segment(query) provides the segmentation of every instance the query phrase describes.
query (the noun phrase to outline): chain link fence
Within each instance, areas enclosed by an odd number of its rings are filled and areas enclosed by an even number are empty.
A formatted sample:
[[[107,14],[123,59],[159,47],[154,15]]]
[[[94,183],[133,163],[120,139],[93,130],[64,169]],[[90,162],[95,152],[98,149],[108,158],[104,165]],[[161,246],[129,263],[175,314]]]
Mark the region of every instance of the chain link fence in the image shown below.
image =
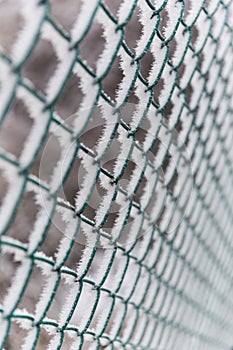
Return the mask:
[[[25,0],[18,3],[2,1],[0,5],[0,283],[0,349],[61,349],[214,350],[231,350],[233,343],[233,271],[233,195],[233,2],[229,0],[189,0],[49,1]]]

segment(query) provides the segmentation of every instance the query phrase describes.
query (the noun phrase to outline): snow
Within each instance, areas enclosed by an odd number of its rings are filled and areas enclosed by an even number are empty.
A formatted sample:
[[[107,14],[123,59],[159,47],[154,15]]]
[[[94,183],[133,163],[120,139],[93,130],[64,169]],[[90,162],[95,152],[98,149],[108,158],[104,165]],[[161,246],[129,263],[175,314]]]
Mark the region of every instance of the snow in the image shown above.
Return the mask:
[[[165,38],[166,41],[170,41],[172,38],[176,33],[176,31],[179,24],[180,26],[179,20],[182,15],[183,9],[183,3],[180,1],[176,1],[178,2],[168,2],[166,9],[165,7],[168,16],[168,20],[163,30],[163,34]],[[180,46],[181,45],[178,45],[178,51]]]
[[[186,24],[189,26],[193,25],[193,24],[198,16],[199,19],[199,14],[201,11],[203,4],[203,0],[190,0],[190,9],[187,16],[185,20]]]
[[[72,42],[73,45],[75,45],[81,41],[87,33],[90,26],[91,21],[93,18],[96,12],[98,6],[99,0],[93,0],[92,3],[92,7],[87,1],[83,0],[82,1],[82,6],[78,16],[74,25],[71,32]]]
[[[82,91],[84,95],[83,99],[79,108],[76,112],[74,116],[75,116],[72,129],[73,133],[73,139],[77,139],[84,130],[91,117],[92,112],[95,107],[100,88],[98,84],[94,84],[94,80],[86,71],[82,66],[78,64],[74,66],[73,71],[81,80],[80,85]]]
[[[21,155],[19,160],[22,168],[27,168],[31,163],[34,159],[40,147],[46,133],[48,129],[51,117],[49,111],[44,111],[44,104],[40,101],[28,91],[20,86],[17,91],[17,98],[21,99],[28,111],[30,117],[33,121],[33,125],[27,138],[25,141],[23,151],[22,149]]]
[[[3,199],[2,204],[0,208],[0,233],[4,233],[12,219],[12,213],[14,213],[16,207],[21,197],[25,184],[25,179],[23,175],[18,174],[18,169],[13,165],[1,159],[0,160],[0,169],[2,169],[9,184],[7,193]]]
[[[142,30],[142,34],[140,38],[137,43],[136,50],[135,48],[136,54],[136,58],[142,57],[144,53],[145,54],[147,46],[148,46],[148,42],[151,42],[155,33],[154,28],[155,30],[158,20],[158,16],[153,16],[152,18],[152,13],[150,8],[149,6],[145,6],[143,1],[139,1],[140,11],[139,20],[143,26]]]
[[[24,340],[24,342],[21,347],[21,350],[27,350],[32,348],[37,336],[38,330],[39,329],[35,328],[31,330],[30,330]]]
[[[56,165],[53,169],[53,172],[50,181],[50,193],[53,194],[59,191],[63,184],[65,178],[72,163],[76,156],[77,150],[77,146],[76,141],[71,138],[70,134],[65,131],[61,126],[57,127],[52,127],[51,131],[54,135],[51,137],[56,137],[59,143],[60,147],[60,156],[58,161]],[[43,155],[46,160],[46,149],[45,147]]]
[[[123,74],[123,78],[118,87],[116,94],[116,109],[120,107],[126,100],[129,94],[129,92],[132,88],[134,84],[135,78],[136,80],[136,75],[138,71],[138,66],[136,62],[132,63],[132,60],[122,48],[121,47],[119,51],[120,59],[120,66],[122,70]]]
[[[1,123],[3,119],[3,115],[7,106],[11,99],[15,89],[15,85],[17,84],[17,75],[14,74],[9,64],[8,64],[2,60],[0,60],[0,123]]]
[[[47,306],[49,302],[53,295],[53,293],[56,287],[57,282],[59,278],[57,272],[52,271],[52,267],[45,283],[42,291],[40,295],[40,298],[35,307],[35,311],[34,320],[35,323],[39,322],[45,315],[47,311]]]
[[[81,151],[80,150],[79,156],[82,157],[81,160],[83,166],[85,170],[86,174],[81,184],[81,187],[77,194],[75,201],[75,209],[77,213],[81,211],[85,204],[87,203],[96,183],[97,174],[99,169],[98,163],[94,161],[93,157],[86,156],[85,152]]]
[[[101,79],[102,78],[106,75],[109,70],[110,66],[110,63],[116,54],[119,46],[121,42],[122,33],[123,32],[114,30],[116,29],[114,22],[113,24],[108,17],[103,11],[99,10],[97,13],[97,21],[102,25],[104,30],[103,35],[104,38],[106,42],[105,41],[105,46],[103,51],[100,56],[100,57],[97,62],[97,66],[96,71],[97,75],[97,79]]]
[[[26,0],[21,0],[21,12],[24,17],[25,22],[23,29],[19,33],[18,37],[12,48],[12,58],[14,66],[19,66],[23,63],[24,59],[29,53],[35,41],[35,37],[38,35],[43,20],[46,14],[46,7],[41,4],[39,6],[37,0],[33,0],[29,2]]]
[[[165,65],[164,63],[166,59],[167,53],[168,55],[168,50],[166,46],[161,47],[161,39],[160,41],[158,37],[155,37],[151,45],[151,52],[154,58],[154,60],[151,68],[149,73],[148,80],[149,86],[153,86],[159,79],[164,69]]]
[[[48,349],[49,350],[55,350],[59,348],[59,346],[62,342],[62,333],[57,333],[59,334],[54,335],[49,344]]]
[[[47,197],[48,196],[47,192],[43,194],[43,190],[39,191],[38,188],[34,188],[36,195],[36,200],[37,204],[41,207],[37,214],[36,220],[34,223],[34,225],[29,237],[28,248],[28,254],[32,254],[38,249],[38,245],[42,242],[43,236],[50,222],[50,218],[52,217],[54,209],[54,200],[48,200]]]
[[[133,9],[135,5],[135,0],[123,0],[121,3],[120,7],[117,14],[119,26],[120,26],[125,23],[125,22],[129,20],[129,17],[132,12]]]
[[[7,276],[8,288],[3,299],[0,329],[0,349],[9,324],[3,317],[13,314],[11,318],[26,334],[21,349],[30,349],[37,337],[38,329],[31,320],[55,323],[41,326],[50,340],[48,349],[69,348],[95,349],[100,346],[107,349],[134,348],[180,348],[190,343],[188,334],[181,339],[174,330],[177,324],[211,337],[221,333],[217,327],[194,311],[194,319],[190,319],[192,308],[184,300],[204,305],[201,296],[208,291],[202,281],[207,281],[213,292],[204,308],[207,312],[211,306],[215,306],[214,312],[221,313],[229,324],[231,320],[228,312],[230,301],[222,303],[230,292],[231,252],[230,236],[231,230],[232,200],[228,197],[232,190],[231,171],[232,153],[232,137],[230,113],[233,105],[230,99],[232,92],[232,63],[229,58],[232,38],[231,28],[233,7],[229,0],[217,1],[189,0],[181,21],[183,2],[158,0],[121,0],[118,9],[109,1],[109,8],[114,7],[117,22],[107,15],[100,1],[80,1],[81,9],[71,25],[70,40],[65,39],[49,20],[42,22],[47,10],[45,2],[23,0],[21,4],[23,27],[12,49],[12,64],[0,58],[0,121],[16,87],[19,69],[26,62],[39,37],[52,45],[57,58],[55,71],[50,75],[45,90],[44,100],[37,97],[19,81],[15,94],[25,107],[33,125],[25,141],[19,160],[1,149],[0,168],[7,183],[7,192],[1,203],[0,214],[1,249],[3,258],[11,259],[13,275]],[[22,195],[33,191],[37,212],[32,218],[30,233],[26,244],[22,243],[20,233],[17,239],[7,236],[6,231],[20,202]],[[66,81],[72,74],[77,76],[83,97],[80,106],[75,110],[71,132],[67,132],[67,124],[56,126],[64,121],[63,113],[58,115],[57,105],[49,109],[60,95]],[[27,175],[27,170],[32,171],[48,132],[59,141],[60,156],[53,168],[51,178],[45,183],[35,176]],[[82,62],[81,41],[88,46],[88,37],[97,22],[102,27],[104,48],[96,61],[96,71],[91,74],[84,66],[88,62]],[[82,169],[76,178],[78,190],[74,205],[57,197],[73,161],[77,157]],[[20,305],[20,297],[33,267],[39,270],[38,294],[29,305],[34,307],[33,316]],[[93,111],[98,112],[100,133],[93,148],[84,152],[78,139],[93,127]],[[122,44],[122,38],[130,26],[138,25],[137,19],[143,27],[140,37],[132,49],[136,54],[133,58]],[[105,78],[112,68],[116,79],[119,68],[123,77],[116,88],[115,97],[110,101],[106,97]],[[110,160],[115,161],[109,177],[101,168]],[[111,225],[104,225],[109,213],[116,214]],[[224,330],[222,334],[228,347],[231,333]],[[191,341],[191,347],[202,348],[202,341]],[[175,174],[177,178],[172,189],[167,189]],[[117,55],[120,61],[120,68],[112,65]],[[135,104],[126,104],[127,111],[121,108],[132,97]],[[129,159],[136,166],[132,170],[126,167]],[[44,239],[49,239],[52,247],[41,245]],[[19,72],[24,76],[28,70],[25,64]],[[159,140],[159,148],[151,150],[155,140]],[[140,183],[140,194],[135,192],[142,175],[144,180]],[[87,203],[94,206],[90,215],[86,207]],[[168,116],[162,112],[170,101]],[[138,131],[143,132],[143,141],[137,139]],[[48,230],[51,222],[59,231]],[[153,88],[158,97],[159,107],[154,99]],[[145,61],[149,72],[143,76]],[[189,28],[193,24],[194,28],[192,39]],[[54,320],[46,318],[54,312]],[[75,328],[61,331],[63,326]],[[60,22],[52,13],[53,21]],[[182,75],[176,75],[181,66]],[[33,87],[28,77],[26,83]],[[99,184],[103,193],[97,192]],[[75,252],[76,244],[82,245]],[[113,201],[119,210],[115,212]],[[33,216],[25,210],[25,216]],[[152,60],[150,68],[147,59]],[[220,239],[219,232],[225,232]]]
[[[5,333],[6,335],[9,325],[9,320],[5,319],[2,319],[2,315],[0,315],[0,344],[1,348],[4,340],[6,339],[4,339],[5,337]]]
[[[21,294],[23,290],[29,274],[30,273],[31,265],[32,263],[30,258],[24,258],[22,262],[15,272],[11,285],[8,290],[3,301],[4,316],[7,316],[11,314],[17,306],[18,301]]]
[[[42,38],[50,42],[53,46],[57,56],[59,62],[54,73],[49,80],[47,84],[46,91],[46,96],[47,104],[52,104],[59,94],[60,91],[73,66],[76,54],[74,50],[69,50],[69,43],[63,38],[58,33],[51,24],[47,23],[43,26],[42,34]]]

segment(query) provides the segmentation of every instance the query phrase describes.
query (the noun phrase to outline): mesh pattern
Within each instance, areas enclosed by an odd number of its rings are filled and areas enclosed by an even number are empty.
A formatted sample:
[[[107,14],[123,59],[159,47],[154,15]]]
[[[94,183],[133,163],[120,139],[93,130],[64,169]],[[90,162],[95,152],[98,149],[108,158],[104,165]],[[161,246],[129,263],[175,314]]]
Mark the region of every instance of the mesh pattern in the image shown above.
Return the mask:
[[[83,1],[71,30],[66,30],[53,15],[48,1],[26,1],[22,1],[23,26],[9,55],[2,49],[0,53],[0,124],[4,129],[15,101],[21,101],[30,122],[30,128],[18,156],[1,146],[0,153],[0,167],[6,184],[0,212],[0,245],[2,266],[12,263],[12,274],[0,305],[0,348],[10,349],[13,336],[24,350],[39,348],[60,349],[200,349],[231,350],[233,342],[232,331],[233,323],[232,274],[233,258],[232,234],[233,220],[232,190],[233,90],[233,1],[120,0],[118,6],[98,0]],[[47,79],[44,91],[24,74],[24,68],[41,40],[48,42],[56,54],[56,68]],[[57,105],[72,76],[78,78],[82,98],[70,121],[58,112]],[[12,237],[10,229],[20,210],[27,216],[22,204],[26,199],[36,207],[32,227],[25,240],[19,234]],[[92,28],[97,24],[102,28],[104,43],[103,48],[94,64],[89,64],[84,52]],[[48,180],[43,178],[43,157],[46,153],[49,136],[57,139],[60,152]],[[77,165],[83,168],[74,201],[64,198],[61,191],[69,181],[69,175]],[[135,18],[140,29],[138,39],[133,43],[128,40],[127,33]],[[115,64],[119,71],[116,87],[112,95],[107,83]],[[28,308],[27,299],[30,290],[34,296],[33,307]],[[64,228],[54,235],[50,227],[64,224]],[[99,185],[99,202],[93,207],[95,192]],[[93,130],[93,119],[99,123],[89,138],[86,134]],[[40,164],[40,173],[35,171],[35,164]],[[74,264],[69,263],[72,255]]]

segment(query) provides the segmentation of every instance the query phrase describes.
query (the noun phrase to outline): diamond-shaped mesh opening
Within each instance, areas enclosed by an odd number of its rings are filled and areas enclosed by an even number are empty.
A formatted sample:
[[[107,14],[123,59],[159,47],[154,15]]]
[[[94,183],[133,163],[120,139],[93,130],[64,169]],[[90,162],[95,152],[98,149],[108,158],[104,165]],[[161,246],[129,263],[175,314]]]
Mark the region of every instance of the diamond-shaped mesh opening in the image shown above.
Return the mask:
[[[7,179],[5,174],[4,176],[4,173],[2,169],[0,171],[0,207],[1,207],[3,200],[3,199],[7,193],[8,185]]]
[[[106,195],[106,190],[103,189],[101,185],[99,178],[98,180],[96,180],[95,184],[89,193],[88,198],[86,201],[85,206],[82,210],[82,214],[86,217],[91,220],[94,220],[95,217],[98,209],[103,200],[105,193]],[[86,198],[84,194],[82,196],[82,190],[79,191],[81,192],[77,192],[77,195],[79,195],[81,199],[85,200],[85,198]]]
[[[35,194],[32,192],[25,192],[18,207],[18,209],[15,217],[12,221],[10,226],[7,232],[7,236],[17,239],[20,237],[22,243],[28,243],[30,235],[33,229],[34,224],[38,210],[38,206],[36,205],[35,198]]]
[[[48,82],[50,78],[54,73],[57,65],[57,60],[52,43],[47,40],[41,39],[37,42],[31,54],[24,65],[22,71],[23,76],[30,80],[31,83],[40,91],[45,94]]]
[[[47,255],[49,257],[54,257],[57,250],[59,246],[59,244],[61,240],[64,235],[64,230],[65,224],[61,217],[61,215],[57,212],[55,212],[48,229],[41,244],[40,251]],[[47,212],[45,215],[47,214],[48,216]]]
[[[9,286],[10,288],[12,278],[13,278],[16,268],[19,266],[19,262],[15,261],[14,256],[13,254],[7,253],[3,253],[2,251],[0,260],[1,281],[0,289],[1,301],[6,296]],[[2,246],[2,250],[4,249],[4,246]]]
[[[70,0],[66,1],[65,7],[62,0],[52,0],[50,4],[50,9],[51,17],[63,27],[65,31],[70,32],[80,11],[81,7],[81,2],[79,1]]]
[[[162,37],[164,37],[165,36],[166,28],[169,22],[169,17],[167,8],[165,7],[160,13],[161,18],[160,21],[158,30]]]
[[[75,113],[77,112],[83,98],[83,94],[80,87],[80,80],[78,76],[74,74],[71,74],[61,94],[60,95],[55,107],[55,110],[58,114],[61,119],[70,127],[72,127],[72,122],[74,121]]]
[[[101,109],[96,106],[93,111],[91,119],[90,119],[85,131],[81,134],[78,140],[83,143],[83,145],[91,150],[91,152],[95,152],[96,153],[95,149],[98,144],[98,141],[103,134],[104,130],[105,121],[102,116]]]
[[[0,147],[4,149],[8,152],[12,154],[17,158],[19,158],[21,154],[24,147],[26,138],[30,131],[33,123],[31,118],[30,118],[27,110],[25,106],[20,99],[15,99],[13,104],[10,109],[7,117],[3,122],[0,132]]]
[[[153,98],[155,103],[159,106],[160,106],[159,98],[160,98],[161,93],[163,90],[165,86],[165,83],[163,78],[161,78],[155,86],[153,90]]]
[[[120,2],[118,1],[104,0],[104,3],[106,6],[115,17],[116,17],[119,10],[120,4]]]
[[[121,58],[117,57],[112,65],[112,66],[106,77],[102,80],[102,84],[104,92],[113,100],[116,100],[116,93],[118,89],[119,85],[122,80],[123,74],[122,76],[122,71],[120,68],[120,59]]]
[[[193,92],[193,88],[192,85],[189,85],[186,90],[185,96],[188,106],[190,102],[192,97]]]
[[[85,37],[81,42],[79,46],[80,58],[87,63],[89,67],[95,71],[96,71],[96,64],[100,56],[104,49],[104,45],[103,28],[100,23],[95,20],[95,18],[88,32]]]
[[[192,28],[192,32],[191,41],[192,44],[195,48],[195,44],[198,37],[199,32],[198,31],[197,26],[193,26]]]
[[[114,206],[113,204],[110,214],[109,212],[106,221],[103,226],[103,230],[110,234],[111,234],[112,228],[113,228],[115,223],[116,223],[117,218],[121,209],[120,205],[119,205],[115,203],[114,202]]]
[[[154,58],[151,52],[149,50],[142,58],[140,61],[140,71],[142,75],[142,76],[146,81],[153,64]]]
[[[18,306],[21,309],[26,309],[28,313],[32,314],[34,313],[36,309],[36,305],[40,298],[43,288],[46,279],[45,279],[40,268],[36,266],[34,266],[29,280],[27,284],[26,289],[22,297]]]
[[[124,28],[125,32],[125,41],[127,45],[133,54],[135,54],[135,50],[137,45],[138,40],[140,39],[140,35],[142,28],[142,26],[139,20],[139,10],[140,9],[136,8],[132,15],[131,19],[127,22]]]
[[[134,114],[136,108],[136,104],[135,103],[137,100],[135,94],[132,99],[131,97],[130,100],[128,100],[126,104],[121,107],[120,112],[121,119],[127,124],[129,124],[131,122],[133,114]]]

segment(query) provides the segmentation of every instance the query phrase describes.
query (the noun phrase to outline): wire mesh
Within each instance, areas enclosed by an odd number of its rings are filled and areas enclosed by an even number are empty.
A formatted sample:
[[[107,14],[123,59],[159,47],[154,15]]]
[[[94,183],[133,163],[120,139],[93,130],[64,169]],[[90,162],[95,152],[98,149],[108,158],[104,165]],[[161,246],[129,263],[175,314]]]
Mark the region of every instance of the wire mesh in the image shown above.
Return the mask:
[[[0,223],[0,254],[1,264],[0,345],[1,349],[89,349],[191,349],[232,349],[233,305],[232,293],[233,281],[233,247],[232,238],[233,216],[232,190],[233,90],[233,2],[229,0],[159,0],[77,1],[73,23],[68,26],[64,20],[69,3],[61,5],[61,12],[53,13],[54,1],[25,1],[20,3],[21,25],[11,50],[6,49],[3,41],[0,53],[0,120],[1,132],[0,165],[1,192]],[[43,64],[29,66],[40,53]],[[20,134],[22,139],[20,148],[14,141]],[[53,55],[56,62],[52,65],[50,59]],[[62,98],[68,106],[62,107]]]

